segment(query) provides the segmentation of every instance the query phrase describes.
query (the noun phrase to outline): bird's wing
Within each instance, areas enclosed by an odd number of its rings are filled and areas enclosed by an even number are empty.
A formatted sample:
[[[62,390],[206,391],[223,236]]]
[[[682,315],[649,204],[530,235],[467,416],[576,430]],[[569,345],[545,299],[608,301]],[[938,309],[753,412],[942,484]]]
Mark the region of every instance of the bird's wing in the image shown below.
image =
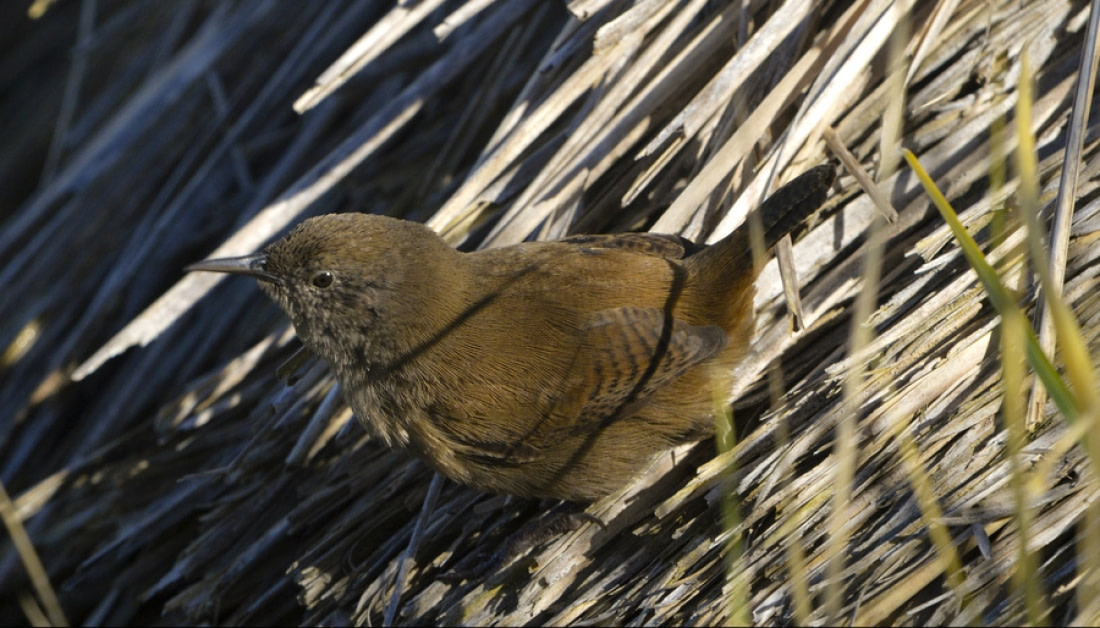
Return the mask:
[[[539,459],[541,450],[558,446],[565,440],[594,433],[615,421],[629,416],[653,394],[673,382],[691,368],[719,353],[729,342],[726,334],[719,326],[695,326],[679,321],[657,308],[621,307],[598,312],[583,331],[583,339],[560,380],[534,382],[545,391],[527,419],[524,433],[496,439],[477,438],[473,440],[452,433],[455,452],[468,459],[496,466],[516,466]]]
[[[669,385],[691,368],[716,355],[729,343],[726,333],[719,326],[694,326],[675,319],[657,308],[623,307],[600,311],[585,331],[585,338],[558,393],[549,397],[543,421],[525,441],[532,446],[551,445],[560,439],[591,433],[630,415],[656,392]]]

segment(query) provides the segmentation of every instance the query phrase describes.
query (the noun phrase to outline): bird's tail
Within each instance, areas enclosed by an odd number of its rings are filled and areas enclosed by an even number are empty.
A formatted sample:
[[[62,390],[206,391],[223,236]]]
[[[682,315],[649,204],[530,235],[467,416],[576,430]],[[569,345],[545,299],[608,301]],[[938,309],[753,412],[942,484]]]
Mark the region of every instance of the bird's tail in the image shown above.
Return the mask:
[[[782,237],[794,229],[804,220],[816,211],[824,202],[836,175],[835,168],[831,163],[810,169],[789,182],[766,199],[757,210],[762,224],[765,244],[768,250],[775,246]]]
[[[691,305],[683,310],[684,319],[698,324],[712,324],[716,322],[732,336],[751,336],[753,299],[755,278],[761,267],[754,262],[749,226],[747,222],[725,238],[684,259],[684,266],[687,271],[690,295],[684,300]],[[831,165],[824,165],[812,169],[800,175],[768,198],[757,210],[767,250],[771,250],[780,239],[818,209],[825,199],[835,177],[835,168]]]
[[[835,178],[835,166],[827,164],[806,171],[769,196],[749,219],[754,220],[758,216],[764,238],[765,252],[771,250],[782,237],[816,211],[824,201]],[[691,256],[685,262],[701,279],[700,284],[710,285],[715,289],[733,284],[734,279],[748,272],[750,282],[755,276],[751,246],[750,223],[747,221],[737,229],[721,240]]]

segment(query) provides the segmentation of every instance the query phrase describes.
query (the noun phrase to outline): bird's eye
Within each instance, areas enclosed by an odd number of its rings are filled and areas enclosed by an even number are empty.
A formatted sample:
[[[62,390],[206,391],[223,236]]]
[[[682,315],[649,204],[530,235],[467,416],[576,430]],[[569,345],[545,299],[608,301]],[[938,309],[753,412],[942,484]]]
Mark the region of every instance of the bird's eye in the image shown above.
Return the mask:
[[[332,273],[328,271],[320,271],[313,276],[311,280],[312,285],[319,288],[328,288],[334,283],[334,277]]]

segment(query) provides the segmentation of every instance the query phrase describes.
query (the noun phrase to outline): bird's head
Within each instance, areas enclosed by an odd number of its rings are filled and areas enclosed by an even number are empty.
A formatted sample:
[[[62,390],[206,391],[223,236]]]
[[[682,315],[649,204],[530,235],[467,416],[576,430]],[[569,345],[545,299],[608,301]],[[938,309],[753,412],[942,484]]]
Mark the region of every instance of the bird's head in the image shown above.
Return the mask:
[[[415,338],[417,329],[434,327],[430,320],[439,312],[436,306],[452,294],[460,254],[422,224],[375,215],[351,213],[325,215],[308,219],[260,252],[240,257],[207,260],[188,266],[187,271],[208,271],[247,275],[259,280],[260,287],[287,313],[304,344],[336,367],[350,361],[390,358],[385,354],[403,351]]]

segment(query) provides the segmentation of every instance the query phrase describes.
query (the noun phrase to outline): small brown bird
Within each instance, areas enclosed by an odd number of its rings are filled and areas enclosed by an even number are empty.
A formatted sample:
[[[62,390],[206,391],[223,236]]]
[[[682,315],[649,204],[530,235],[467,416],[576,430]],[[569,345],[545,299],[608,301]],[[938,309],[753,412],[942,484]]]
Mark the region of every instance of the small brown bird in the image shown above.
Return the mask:
[[[195,263],[187,269],[251,275],[289,316],[304,345],[331,365],[358,420],[388,445],[411,452],[454,481],[488,492],[576,501],[590,501],[622,487],[660,451],[712,435],[716,393],[730,390],[730,370],[747,351],[754,327],[753,297],[756,276],[747,225],[711,246],[701,247],[675,235],[636,233],[578,236],[466,253],[456,251],[425,225],[381,216],[350,213],[310,218],[257,255]],[[759,210],[767,249],[822,204],[835,175],[832,165],[807,171],[767,200]]]

